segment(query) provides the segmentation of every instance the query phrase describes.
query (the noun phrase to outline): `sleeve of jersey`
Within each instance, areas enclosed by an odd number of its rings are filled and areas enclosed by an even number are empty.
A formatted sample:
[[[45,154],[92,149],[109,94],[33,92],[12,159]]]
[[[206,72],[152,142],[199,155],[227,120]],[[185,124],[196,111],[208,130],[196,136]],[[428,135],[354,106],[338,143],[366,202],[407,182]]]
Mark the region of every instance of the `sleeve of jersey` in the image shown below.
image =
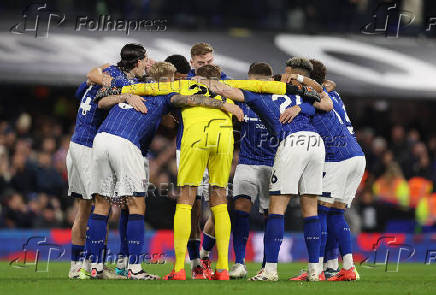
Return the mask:
[[[299,105],[301,109],[301,113],[311,116],[313,116],[315,113],[315,109],[313,105],[309,103],[305,102],[304,102]]]
[[[122,93],[128,93],[135,94],[141,96],[153,96],[166,95],[170,93],[175,92],[183,94],[189,92],[189,88],[191,81],[189,80],[181,80],[179,81],[171,82],[149,83],[142,83],[125,86],[122,89]]]
[[[87,86],[86,82],[82,82],[79,86],[75,93],[75,97],[79,100],[81,99]]]
[[[259,93],[279,94],[283,95],[286,94],[286,84],[282,82],[276,81],[270,81],[250,80],[226,80],[222,82],[233,87],[248,91]]]

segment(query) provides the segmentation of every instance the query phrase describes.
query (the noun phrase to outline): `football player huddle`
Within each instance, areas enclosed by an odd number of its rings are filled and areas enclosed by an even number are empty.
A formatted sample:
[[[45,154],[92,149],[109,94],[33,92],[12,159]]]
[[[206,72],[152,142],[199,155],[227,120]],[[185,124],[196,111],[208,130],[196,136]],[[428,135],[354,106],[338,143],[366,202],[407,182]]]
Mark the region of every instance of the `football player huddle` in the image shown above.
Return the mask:
[[[72,230],[72,253],[69,277],[85,279],[126,279],[155,280],[161,277],[146,272],[141,266],[144,244],[144,219],[148,182],[148,167],[147,152],[163,116],[171,112],[178,118],[179,125],[176,141],[177,185],[180,189],[174,216],[174,267],[162,280],[186,280],[185,257],[189,253],[192,279],[224,280],[246,278],[245,251],[250,229],[249,213],[258,198],[260,213],[264,215],[265,226],[263,263],[258,273],[248,280],[278,281],[277,263],[284,234],[284,217],[290,198],[299,198],[304,226],[304,236],[309,261],[307,270],[289,280],[302,281],[339,281],[359,279],[352,257],[350,229],[343,214],[350,206],[365,170],[365,157],[354,135],[352,126],[334,82],[326,79],[327,68],[320,61],[301,57],[289,58],[281,74],[274,74],[270,65],[264,62],[251,63],[245,80],[232,80],[214,63],[214,49],[207,42],[192,45],[190,63],[182,55],[172,55],[162,62],[151,61],[142,45],[129,43],[122,48],[120,61],[115,65],[108,64],[92,69],[75,94],[80,104],[67,158],[69,195],[77,199],[77,212]],[[112,203],[121,207],[119,226],[120,244],[115,270],[105,267],[108,221]],[[240,138],[239,160],[233,179],[233,217],[231,222],[227,205],[228,184],[233,157],[234,139],[233,115],[240,123]],[[207,201],[211,212],[202,232],[200,225],[202,201]],[[228,252],[231,233],[236,263],[229,269]],[[215,269],[211,268],[210,253],[216,245],[218,255]],[[344,261],[340,269],[338,261],[339,253]]]

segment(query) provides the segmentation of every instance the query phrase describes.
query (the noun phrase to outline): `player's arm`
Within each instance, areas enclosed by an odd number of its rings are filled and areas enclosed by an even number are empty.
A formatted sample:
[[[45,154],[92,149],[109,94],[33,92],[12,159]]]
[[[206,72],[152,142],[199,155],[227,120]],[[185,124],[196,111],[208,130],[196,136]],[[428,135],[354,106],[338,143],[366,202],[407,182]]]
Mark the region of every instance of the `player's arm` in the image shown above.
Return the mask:
[[[319,83],[312,79],[304,76],[302,75],[284,73],[286,74],[282,74],[281,78],[281,82],[287,83],[291,83],[293,79],[294,80],[297,81],[302,84],[308,86],[312,87],[313,89],[319,93],[321,93],[323,90],[322,86]]]
[[[312,117],[315,113],[315,109],[313,105],[307,102],[304,102],[299,105],[295,105],[289,108],[285,109],[285,111],[284,112],[280,114],[280,118],[279,119],[282,124],[289,123],[298,115],[301,113],[306,114]]]
[[[113,107],[115,105],[119,103],[127,103],[133,107],[136,110],[142,113],[147,113],[147,109],[144,103],[145,99],[142,97],[136,95],[130,94],[121,94],[117,95],[112,95],[105,97],[104,97],[98,101],[98,108],[103,109],[109,109]]]
[[[324,90],[320,95],[321,100],[319,102],[315,102],[313,105],[315,108],[327,112],[332,110],[333,108],[333,102],[329,96]]]
[[[180,81],[169,82],[147,83],[140,83],[126,86],[122,87],[121,93],[129,93],[138,95],[143,96],[154,96],[167,95],[173,92],[181,92],[185,90],[188,90],[190,85],[191,86],[195,81],[188,80],[178,80]]]
[[[209,108],[220,109],[224,111],[228,112],[236,116],[239,121],[242,121],[244,116],[243,112],[237,105],[228,103],[217,99],[215,99],[201,95],[183,95],[177,94],[171,97],[171,103],[175,106],[180,108],[190,106],[200,106]]]
[[[102,66],[96,67],[90,70],[87,75],[87,79],[93,83],[97,84],[98,85],[107,86],[107,87],[111,85],[112,78],[110,75],[103,73],[104,69],[110,66],[111,65],[107,63],[103,65]]]

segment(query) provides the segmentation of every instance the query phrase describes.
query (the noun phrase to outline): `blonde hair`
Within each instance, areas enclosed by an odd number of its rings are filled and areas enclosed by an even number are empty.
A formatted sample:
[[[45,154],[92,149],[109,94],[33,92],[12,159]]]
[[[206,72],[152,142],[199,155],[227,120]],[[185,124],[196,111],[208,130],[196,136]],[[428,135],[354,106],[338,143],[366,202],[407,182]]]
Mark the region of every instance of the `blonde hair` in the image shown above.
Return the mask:
[[[162,78],[168,77],[172,77],[176,71],[176,69],[173,64],[172,64],[168,62],[157,62],[152,65],[148,71],[148,73],[155,81],[159,81]]]
[[[198,44],[194,44],[191,49],[191,57],[197,56],[201,56],[214,51],[212,46],[210,44],[206,43],[196,43]]]

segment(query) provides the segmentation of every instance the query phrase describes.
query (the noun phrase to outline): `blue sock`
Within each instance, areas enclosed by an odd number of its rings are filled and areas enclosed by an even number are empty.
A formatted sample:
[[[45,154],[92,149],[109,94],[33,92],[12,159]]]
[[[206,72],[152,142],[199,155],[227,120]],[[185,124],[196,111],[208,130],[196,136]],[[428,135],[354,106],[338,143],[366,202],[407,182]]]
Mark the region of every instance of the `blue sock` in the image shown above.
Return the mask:
[[[128,250],[127,235],[126,237],[127,230],[128,214],[128,210],[126,209],[122,209],[120,214],[119,227],[120,245],[120,249],[118,255],[119,256],[123,257],[127,257],[129,253]]]
[[[274,214],[269,214],[265,234],[265,249],[266,263],[277,263],[281,244],[283,239],[284,231],[284,215]]]
[[[128,217],[127,230],[126,235],[128,243],[129,264],[138,264],[142,263],[140,258],[143,253],[144,243],[144,235],[145,231],[144,226],[144,215],[134,214],[130,214]]]
[[[320,223],[321,229],[320,249],[319,257],[324,257],[327,240],[327,233],[328,235],[327,228],[327,216],[329,209],[328,207],[320,205],[318,205],[318,215]]]
[[[304,236],[305,240],[309,258],[309,263],[318,263],[319,261],[320,244],[321,244],[320,238],[321,234],[321,227],[320,222],[318,216],[311,216],[303,219],[304,223]]]
[[[105,243],[106,234],[107,216],[105,215],[91,214],[89,221],[89,226],[86,244],[89,252],[91,263],[103,263],[103,255]]]
[[[344,212],[346,211],[343,209],[331,208],[328,217],[328,225],[332,224],[333,228],[332,229],[337,241],[338,241],[340,253],[342,257],[347,254],[352,253],[351,236],[350,229],[345,219]]]
[[[203,233],[203,249],[206,251],[211,251],[215,245],[215,238],[205,233]]]
[[[328,223],[327,230],[328,234],[327,235],[327,240],[325,249],[324,262],[326,262],[329,260],[333,260],[337,258],[338,258],[339,254],[338,244],[336,238],[336,237],[333,231],[333,227],[329,222],[329,218],[327,215],[327,225]]]
[[[267,224],[268,219],[268,215],[267,211],[269,210],[265,210],[266,212],[265,211],[264,222],[264,229],[263,246],[264,246],[263,255],[262,268],[265,268],[266,261],[265,246],[265,236]]]
[[[194,239],[190,239],[188,242],[187,247],[190,259],[191,260],[197,259],[200,258],[200,248],[201,240]]]
[[[81,254],[84,250],[85,246],[81,245],[76,245],[72,244],[71,247],[71,261],[73,261],[77,262],[81,260]]]
[[[235,254],[235,263],[245,264],[245,254],[246,246],[249,235],[249,226],[250,228],[249,219],[249,214],[243,211],[238,210],[234,210],[233,231],[233,246]]]

